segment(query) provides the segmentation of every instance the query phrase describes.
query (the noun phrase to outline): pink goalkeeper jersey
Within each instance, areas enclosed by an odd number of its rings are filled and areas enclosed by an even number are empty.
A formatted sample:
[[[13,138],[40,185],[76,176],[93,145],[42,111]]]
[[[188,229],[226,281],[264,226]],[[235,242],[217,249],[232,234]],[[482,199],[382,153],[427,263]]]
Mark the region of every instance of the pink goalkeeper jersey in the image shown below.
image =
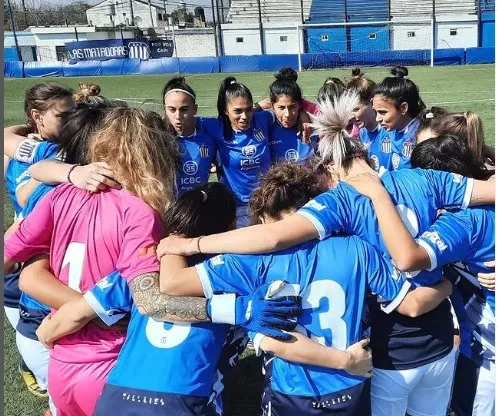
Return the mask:
[[[159,271],[159,263],[156,257],[154,248],[162,235],[162,225],[157,213],[137,197],[124,190],[109,190],[95,194],[77,188],[68,183],[59,186],[49,193],[21,223],[19,229],[5,241],[5,257],[18,262],[25,261],[38,254],[50,253],[50,266],[54,274],[65,284],[75,290],[85,293],[103,277],[116,270],[128,281],[144,273]],[[116,358],[124,339],[125,333],[102,329],[90,323],[78,332],[60,339],[52,351],[52,357],[60,361],[81,363],[102,361]]]

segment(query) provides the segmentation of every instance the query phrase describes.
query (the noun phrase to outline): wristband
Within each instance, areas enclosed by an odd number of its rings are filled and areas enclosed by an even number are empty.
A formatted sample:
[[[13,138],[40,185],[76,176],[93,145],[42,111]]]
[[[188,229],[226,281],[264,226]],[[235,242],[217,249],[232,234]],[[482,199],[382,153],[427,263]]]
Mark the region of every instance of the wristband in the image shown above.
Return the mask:
[[[200,240],[205,236],[201,236],[197,238],[197,248],[198,254],[203,254],[200,248]]]
[[[74,185],[75,184],[71,181],[70,176],[73,171],[76,167],[81,166],[78,164],[74,164],[69,170],[67,176],[67,182],[68,182]]]

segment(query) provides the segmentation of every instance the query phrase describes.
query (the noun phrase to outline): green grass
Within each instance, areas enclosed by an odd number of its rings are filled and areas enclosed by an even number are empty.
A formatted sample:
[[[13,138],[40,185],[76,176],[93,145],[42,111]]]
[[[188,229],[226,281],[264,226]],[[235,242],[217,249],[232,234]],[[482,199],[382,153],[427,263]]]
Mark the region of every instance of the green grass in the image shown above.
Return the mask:
[[[410,77],[419,87],[423,99],[427,106],[438,105],[457,111],[472,110],[481,116],[484,124],[486,143],[494,144],[495,105],[494,76],[494,65],[479,65],[477,66],[419,67],[410,68]],[[49,79],[5,79],[4,114],[6,126],[25,122],[23,107],[24,91],[29,87],[40,82],[52,80],[77,88],[79,81],[95,81],[101,86],[103,95],[110,98],[117,98],[161,112],[161,91],[170,75],[152,75],[148,76],[61,78]],[[13,330],[5,319],[4,369],[4,415],[9,416],[40,416],[47,408],[47,402],[29,394],[23,384],[17,370],[18,358]],[[261,381],[259,361],[251,353],[244,357],[234,374],[227,383],[227,414],[241,416],[255,414],[258,407]],[[198,94],[199,115],[216,115],[216,98],[219,85],[225,74],[209,74],[207,75],[187,75],[188,82]],[[299,74],[299,82],[306,97],[313,99],[324,79],[329,76],[343,77],[349,75],[349,70],[328,70],[326,71],[310,71]],[[264,97],[267,93],[268,85],[274,80],[273,73],[241,73],[234,76],[250,88],[256,100]],[[376,81],[382,80],[388,73],[387,68],[364,68],[365,75]],[[12,222],[12,209],[5,194],[4,199],[5,216],[4,231]]]

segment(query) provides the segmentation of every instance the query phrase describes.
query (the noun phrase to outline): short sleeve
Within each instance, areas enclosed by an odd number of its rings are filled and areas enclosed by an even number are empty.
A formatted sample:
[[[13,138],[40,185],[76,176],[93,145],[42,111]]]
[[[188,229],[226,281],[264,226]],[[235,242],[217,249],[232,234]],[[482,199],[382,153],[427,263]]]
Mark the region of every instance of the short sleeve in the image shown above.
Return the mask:
[[[436,197],[436,203],[438,208],[460,208],[464,209],[469,206],[471,199],[474,181],[473,179],[464,177],[458,174],[447,172],[431,170],[422,170],[427,179],[429,184],[431,193]]]
[[[83,296],[102,321],[106,323],[109,327],[124,317],[130,311],[133,302],[129,288],[126,280],[121,277],[118,272],[114,272],[102,279]]]
[[[431,266],[430,271],[439,266],[441,266],[455,262],[464,260],[471,254],[472,248],[472,223],[466,219],[466,213],[463,211],[459,213],[445,213],[438,217],[431,227],[418,238],[417,242],[421,247],[425,249],[430,258]]]
[[[125,280],[129,282],[139,275],[147,273],[159,272],[160,268],[160,264],[156,256],[156,247],[163,234],[163,231],[160,218],[157,213],[141,201],[133,201],[125,210],[123,217],[123,240],[120,253],[116,265],[116,269]]]
[[[211,298],[214,293],[223,292],[245,295],[253,292],[255,288],[259,287],[262,281],[264,274],[259,256],[245,255],[237,255],[226,254],[213,257],[206,261],[195,266],[206,298]]]
[[[57,153],[58,146],[54,142],[41,141],[31,138],[27,138],[21,141],[15,151],[14,158],[15,159],[21,162],[29,164],[33,164],[45,159],[54,158]]]
[[[53,228],[52,196],[54,191],[51,191],[47,196],[40,201],[31,213],[25,218],[21,222],[18,229],[5,240],[4,245],[4,256],[9,259],[18,262],[24,262],[37,255],[49,253]]]
[[[346,227],[346,221],[343,217],[343,211],[342,207],[333,191],[333,189],[322,194],[310,201],[297,211],[297,214],[306,217],[315,227],[321,240],[337,232],[343,231]]]
[[[382,256],[373,246],[368,243],[361,241],[364,253],[362,263],[365,268],[365,272],[367,277],[368,286],[374,295],[376,295],[383,311],[389,313],[396,309],[402,301],[412,286],[410,282],[406,280],[405,275],[394,267],[394,265]]]
[[[206,117],[197,117],[196,121],[197,125],[202,131],[210,136],[215,140],[223,138],[223,126],[221,122],[218,118]]]

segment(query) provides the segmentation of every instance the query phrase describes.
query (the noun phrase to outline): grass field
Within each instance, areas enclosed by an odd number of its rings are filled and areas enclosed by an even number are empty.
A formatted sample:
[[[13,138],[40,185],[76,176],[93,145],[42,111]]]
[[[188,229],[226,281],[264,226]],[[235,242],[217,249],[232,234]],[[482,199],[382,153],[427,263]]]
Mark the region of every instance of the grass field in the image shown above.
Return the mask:
[[[484,124],[486,142],[493,145],[495,141],[495,116],[494,65],[480,65],[478,66],[416,67],[410,68],[410,77],[419,87],[423,99],[427,106],[438,105],[456,111],[472,110],[482,117]],[[109,98],[117,98],[161,112],[161,91],[170,75],[152,75],[147,76],[60,78],[54,80],[77,88],[78,82],[85,81],[97,82],[101,86],[103,95]],[[5,319],[4,358],[4,415],[9,416],[38,416],[43,414],[47,407],[46,401],[30,395],[25,388],[17,371],[18,361],[14,333]],[[242,361],[233,377],[227,382],[228,392],[227,415],[254,415],[258,404],[261,379],[258,360],[252,355],[248,355]],[[8,79],[4,80],[5,93],[4,98],[5,126],[24,122],[23,106],[24,92],[30,86],[49,79]],[[226,74],[210,74],[208,75],[187,75],[188,82],[198,94],[199,115],[215,115],[218,86]],[[349,70],[329,70],[327,71],[312,71],[299,74],[299,82],[306,97],[313,99],[325,78],[329,76],[343,77],[349,75]],[[253,93],[256,101],[267,94],[268,85],[274,80],[273,73],[243,73],[235,75],[239,81],[247,85]],[[382,80],[389,72],[386,68],[364,68],[365,75],[376,81]],[[12,222],[12,210],[8,198],[4,194],[4,206],[5,210],[4,231]]]

